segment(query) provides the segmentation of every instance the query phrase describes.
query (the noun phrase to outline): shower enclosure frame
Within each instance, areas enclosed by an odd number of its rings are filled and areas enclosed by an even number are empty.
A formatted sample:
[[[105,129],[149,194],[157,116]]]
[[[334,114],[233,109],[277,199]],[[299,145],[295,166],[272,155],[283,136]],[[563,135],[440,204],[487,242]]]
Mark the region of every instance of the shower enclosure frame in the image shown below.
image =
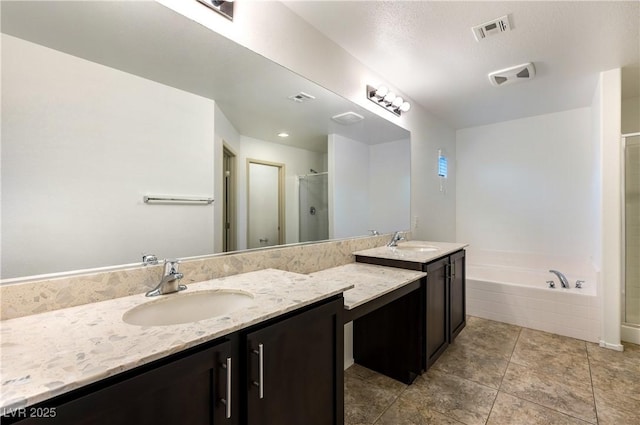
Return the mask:
[[[309,238],[303,238],[303,216],[304,212],[302,202],[302,197],[301,193],[302,187],[302,182],[311,178],[329,178],[329,173],[325,171],[323,172],[317,172],[310,170],[313,172],[306,174],[297,176],[298,216],[298,242],[311,242],[329,239],[330,230],[329,227],[329,211],[328,180],[326,184],[327,193],[325,193],[326,203],[323,210],[321,207],[321,211],[324,210],[326,225],[326,233],[324,237],[308,239]]]
[[[640,132],[621,134],[621,143],[620,147],[621,161],[621,198],[623,204],[621,208],[622,218],[621,241],[622,242],[621,259],[621,275],[622,279],[621,286],[621,339],[624,341],[640,344],[640,324],[632,323],[626,321],[627,305],[626,307],[627,278],[626,274],[627,254],[626,215],[626,159],[627,139],[634,137],[640,137]]]

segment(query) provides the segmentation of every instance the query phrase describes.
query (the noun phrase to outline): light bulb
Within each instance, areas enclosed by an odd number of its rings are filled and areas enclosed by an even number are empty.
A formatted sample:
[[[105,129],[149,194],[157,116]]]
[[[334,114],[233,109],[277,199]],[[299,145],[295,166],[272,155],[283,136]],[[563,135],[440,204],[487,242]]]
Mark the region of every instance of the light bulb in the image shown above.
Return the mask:
[[[401,106],[404,102],[403,98],[399,96],[393,100],[392,105],[395,108],[397,108]]]
[[[388,92],[388,88],[385,86],[382,86],[378,87],[375,93],[375,96],[381,99],[382,99],[386,96]]]
[[[393,92],[388,92],[386,96],[385,96],[383,100],[388,103],[390,104],[395,100],[396,96]]]
[[[406,112],[410,110],[411,106],[409,102],[404,102],[399,108],[401,112]]]

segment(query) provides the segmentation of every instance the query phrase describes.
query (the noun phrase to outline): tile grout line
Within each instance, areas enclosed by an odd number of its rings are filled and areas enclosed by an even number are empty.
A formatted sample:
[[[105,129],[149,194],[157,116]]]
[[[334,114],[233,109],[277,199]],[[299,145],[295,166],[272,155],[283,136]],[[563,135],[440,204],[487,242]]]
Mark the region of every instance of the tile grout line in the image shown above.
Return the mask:
[[[411,384],[407,385],[406,385],[404,389],[397,395],[381,413],[376,417],[372,423],[372,425],[375,425],[384,415],[393,405],[408,389]]]
[[[585,343],[585,348],[587,356],[587,360],[589,369],[589,373],[591,388],[591,390],[593,398],[594,409],[596,417],[596,425],[599,424],[598,410],[596,401],[595,396],[595,390],[594,386],[593,379],[591,364],[591,356],[589,353],[586,342]]]
[[[598,425],[596,421],[596,423],[591,422],[579,417],[575,416],[572,414],[566,413],[544,405],[538,402],[523,398],[509,392],[503,391],[506,394],[510,395],[510,396],[523,401],[527,403],[535,405],[540,407],[554,412],[560,415],[575,419],[589,425]]]
[[[518,333],[515,338],[511,353],[507,359],[505,370],[499,382],[497,389],[480,382],[452,374],[458,379],[486,387],[486,388],[496,390],[496,394],[492,402],[486,418],[482,423],[486,425],[491,422],[490,420],[493,410],[496,406],[499,392],[503,392],[516,400],[538,407],[566,418],[571,418],[577,422],[586,425],[596,425],[601,424],[595,396],[595,389],[593,372],[598,370],[598,359],[595,354],[589,351],[589,342],[582,340],[579,348],[583,350],[587,355],[587,361],[586,366],[588,367],[589,377],[588,381],[591,386],[591,400],[593,404],[595,416],[588,419],[576,416],[572,413],[561,411],[550,405],[545,405],[530,399],[519,396],[503,389],[507,371],[512,364],[523,367],[534,373],[538,369],[522,364],[513,361],[513,356],[520,341],[523,337],[522,333],[529,328],[518,326]],[[393,397],[386,405],[382,407],[381,412],[367,423],[373,425],[383,423],[382,418],[388,413],[400,408],[400,405],[394,407],[394,404],[398,403],[408,391],[411,385],[404,385]],[[460,419],[450,416],[448,409],[441,409],[435,406],[432,410],[452,420],[460,421]],[[525,333],[523,344],[527,343],[527,334]],[[435,370],[439,373],[447,373],[435,367]],[[589,398],[588,395],[583,399],[588,402]],[[399,411],[400,417],[406,417]],[[499,407],[497,412],[501,411]],[[358,378],[363,379],[359,375]],[[425,380],[424,384],[428,384]]]
[[[484,424],[487,424],[490,418],[498,396],[501,391],[502,384],[507,371],[511,362],[511,359],[521,335],[523,327],[519,326],[519,330],[518,335],[516,339],[511,353],[508,360],[507,359],[507,364],[504,372],[502,376],[496,392],[496,395],[493,402],[486,420]]]
[[[596,411],[596,420],[595,424],[591,422],[581,418],[568,413],[564,412],[558,410],[544,405],[532,400],[527,399],[505,391],[501,389],[504,378],[506,371],[500,384],[499,390],[513,397],[524,401],[558,413],[559,414],[579,420],[587,424],[598,425],[597,413],[597,409],[595,403],[595,395],[594,398],[594,407]],[[520,331],[517,339],[508,362],[507,369],[511,363],[511,359],[521,335],[522,331],[525,327],[520,327]],[[591,375],[591,371],[589,359],[589,355],[588,351],[586,347],[586,342],[582,341],[585,345],[585,351],[587,355],[587,361],[588,361],[591,383],[592,395],[593,393],[593,385]],[[528,369],[531,367],[525,365],[521,365],[517,363],[513,364],[524,367]]]

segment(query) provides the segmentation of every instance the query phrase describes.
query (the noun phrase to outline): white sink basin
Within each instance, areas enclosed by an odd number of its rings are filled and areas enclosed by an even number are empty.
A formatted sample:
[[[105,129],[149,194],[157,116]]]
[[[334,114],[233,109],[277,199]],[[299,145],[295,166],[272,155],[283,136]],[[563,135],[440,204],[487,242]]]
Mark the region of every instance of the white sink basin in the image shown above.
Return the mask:
[[[399,243],[395,248],[399,250],[413,251],[418,252],[432,252],[440,250],[438,247],[420,242],[408,241],[410,242]]]
[[[123,321],[131,325],[152,326],[171,325],[194,322],[227,314],[249,306],[255,301],[253,295],[247,292],[236,290],[210,290],[188,293],[175,293],[162,296],[158,300],[149,302],[133,308],[124,313]]]

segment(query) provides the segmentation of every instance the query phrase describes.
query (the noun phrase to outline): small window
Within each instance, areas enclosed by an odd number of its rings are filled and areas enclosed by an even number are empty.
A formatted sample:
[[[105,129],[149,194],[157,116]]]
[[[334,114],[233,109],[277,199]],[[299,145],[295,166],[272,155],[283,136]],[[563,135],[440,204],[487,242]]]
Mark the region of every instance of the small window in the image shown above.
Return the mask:
[[[448,170],[447,159],[444,155],[439,155],[438,162],[438,174],[440,177],[447,178]]]

